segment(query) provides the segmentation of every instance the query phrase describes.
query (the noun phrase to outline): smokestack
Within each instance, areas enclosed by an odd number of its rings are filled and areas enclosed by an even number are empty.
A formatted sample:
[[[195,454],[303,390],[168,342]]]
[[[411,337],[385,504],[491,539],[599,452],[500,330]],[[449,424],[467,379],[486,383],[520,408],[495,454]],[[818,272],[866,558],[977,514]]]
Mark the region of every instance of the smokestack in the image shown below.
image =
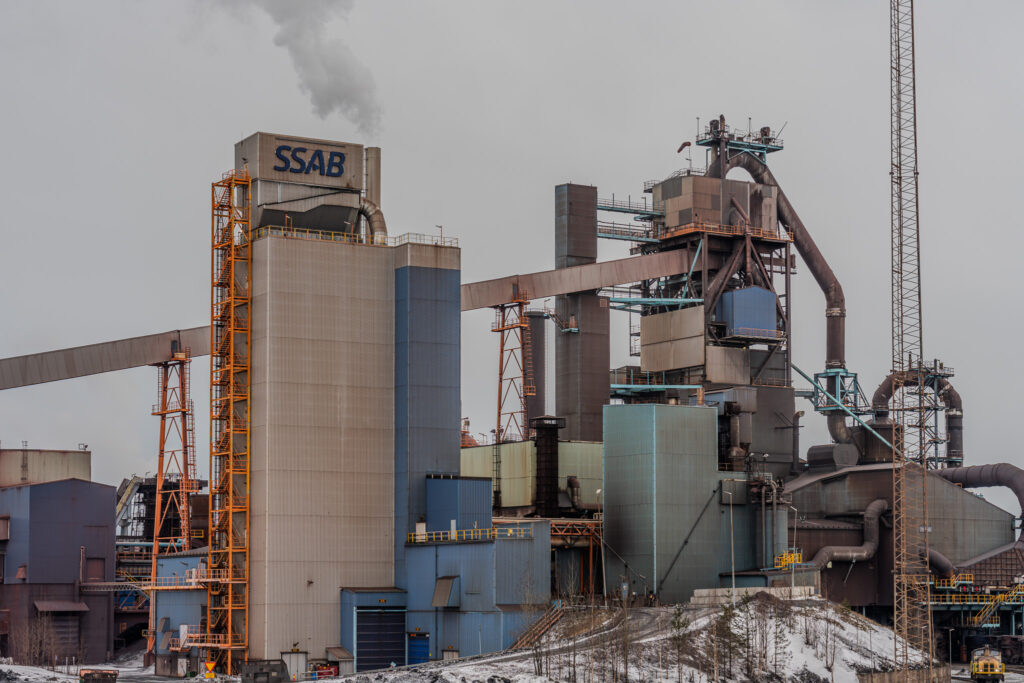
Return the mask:
[[[365,152],[365,191],[366,197],[378,207],[381,206],[381,150],[379,147],[366,147]]]

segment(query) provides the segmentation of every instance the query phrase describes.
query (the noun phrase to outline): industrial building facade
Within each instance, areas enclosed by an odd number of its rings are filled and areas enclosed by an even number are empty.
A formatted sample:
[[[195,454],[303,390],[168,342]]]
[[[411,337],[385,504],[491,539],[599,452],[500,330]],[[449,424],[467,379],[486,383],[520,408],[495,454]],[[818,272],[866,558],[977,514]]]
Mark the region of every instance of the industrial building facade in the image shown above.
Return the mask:
[[[281,664],[293,675],[325,662],[343,672],[470,655],[508,647],[551,607],[552,588],[567,599],[683,602],[699,588],[807,586],[886,622],[893,612],[893,456],[903,427],[889,415],[897,380],[885,377],[870,401],[846,361],[843,287],[767,166],[767,155],[783,148],[771,130],[734,132],[719,118],[696,141],[710,150],[708,170],[685,169],[646,184],[643,200],[604,198],[591,186],[567,184],[554,188],[555,269],[462,285],[458,244],[452,238],[390,234],[381,207],[380,150],[343,142],[258,133],[235,145],[235,168],[214,184],[213,301],[210,327],[0,361],[0,386],[17,386],[153,362],[167,341],[213,357],[210,531],[186,553],[169,553],[155,562],[150,634],[161,671],[184,676],[200,657],[216,658],[226,671]],[[961,644],[1016,632],[1024,619],[1024,598],[1013,587],[1024,568],[1014,517],[966,489],[1007,485],[1024,501],[1024,472],[1008,464],[963,468],[963,403],[950,382],[951,370],[935,364],[917,387],[946,413],[923,479],[933,506],[928,566],[935,589],[930,609]],[[18,615],[59,613],[64,629],[100,614],[99,596],[112,580],[98,550],[82,565],[84,597],[30,593],[39,578],[20,540],[47,531],[20,532],[15,519],[53,521],[24,502],[74,484],[33,482],[82,472],[74,457],[37,478],[18,456],[0,453],[1,502],[11,510],[3,600],[18,600]],[[482,308],[495,308],[502,342],[495,442],[479,443],[460,429],[460,314]],[[792,364],[791,281],[799,256],[823,292],[826,342],[820,371],[808,375]],[[832,443],[801,448],[799,397],[826,420]],[[630,364],[609,369],[610,317],[630,315]],[[545,343],[555,346],[555,415],[547,415],[543,387]],[[605,263],[596,260],[599,238],[629,241],[631,257]],[[530,300],[555,298],[554,308],[526,310]],[[749,172],[753,182],[725,178],[737,166]],[[794,375],[803,375],[810,389],[798,392]],[[520,429],[503,430],[503,415]],[[123,540],[127,554],[141,541]],[[86,547],[99,544],[83,530]]]
[[[114,626],[112,593],[83,593],[82,583],[114,581],[114,568],[113,487],[78,479],[65,479],[31,484],[0,487],[0,567],[3,579],[0,588],[0,650],[19,661],[40,664],[65,657],[88,663],[108,661],[113,651]],[[61,463],[52,463],[43,470],[60,470]]]

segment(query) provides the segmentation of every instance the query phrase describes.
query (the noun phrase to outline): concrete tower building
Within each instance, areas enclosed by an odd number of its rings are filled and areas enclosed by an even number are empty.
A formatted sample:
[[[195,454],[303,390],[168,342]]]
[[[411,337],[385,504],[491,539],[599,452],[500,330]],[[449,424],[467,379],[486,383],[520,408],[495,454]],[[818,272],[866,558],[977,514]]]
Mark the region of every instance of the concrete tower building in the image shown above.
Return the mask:
[[[236,167],[248,166],[252,178],[251,363],[249,659],[277,659],[295,647],[316,659],[340,644],[340,590],[403,587],[405,539],[425,512],[427,471],[459,472],[459,249],[435,238],[411,235],[389,238],[378,206],[380,150],[365,149],[368,173],[364,181],[364,148],[359,145],[258,133],[235,145]]]

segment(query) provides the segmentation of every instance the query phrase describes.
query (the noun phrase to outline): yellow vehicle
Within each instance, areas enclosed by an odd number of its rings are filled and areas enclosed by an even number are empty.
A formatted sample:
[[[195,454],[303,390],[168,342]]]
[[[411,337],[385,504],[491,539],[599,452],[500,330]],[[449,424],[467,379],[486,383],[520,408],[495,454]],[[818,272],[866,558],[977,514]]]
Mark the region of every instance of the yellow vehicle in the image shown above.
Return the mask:
[[[972,681],[987,682],[1004,680],[1005,666],[1002,661],[1002,653],[988,646],[972,651],[970,672]]]

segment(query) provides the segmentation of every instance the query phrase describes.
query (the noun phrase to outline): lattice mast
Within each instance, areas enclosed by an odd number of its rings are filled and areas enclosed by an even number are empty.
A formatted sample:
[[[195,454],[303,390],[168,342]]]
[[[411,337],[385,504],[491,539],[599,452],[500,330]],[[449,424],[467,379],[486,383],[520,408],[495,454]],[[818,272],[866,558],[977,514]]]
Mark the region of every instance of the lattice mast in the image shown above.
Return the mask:
[[[152,414],[160,418],[160,431],[156,484],[151,573],[151,585],[157,585],[158,557],[190,549],[191,529],[190,501],[199,488],[196,472],[193,405],[190,396],[190,351],[186,350],[174,350],[170,359],[156,365],[158,372],[158,402],[153,406]],[[153,653],[156,633],[155,601],[149,600],[148,651]]]
[[[916,665],[914,650],[924,653],[930,671],[933,654],[929,601],[927,467],[927,450],[930,445],[926,425],[932,393],[928,389],[923,365],[920,272],[920,255],[913,0],[890,0],[891,113],[892,364],[894,376],[893,411],[897,423],[893,432],[894,591],[895,661],[897,671],[907,671]]]
[[[525,397],[537,395],[532,370],[532,360],[530,356],[529,321],[525,313],[529,301],[527,295],[517,287],[511,302],[495,307],[495,321],[491,330],[499,334],[499,376],[495,442],[524,440],[528,435]]]
[[[250,385],[250,288],[251,274],[250,177],[247,169],[231,171],[212,184],[212,286],[211,303],[210,542],[206,575],[208,603],[204,645],[209,655],[229,674],[236,672],[238,663],[245,660],[248,646],[249,562],[248,544],[250,473],[249,451]]]

